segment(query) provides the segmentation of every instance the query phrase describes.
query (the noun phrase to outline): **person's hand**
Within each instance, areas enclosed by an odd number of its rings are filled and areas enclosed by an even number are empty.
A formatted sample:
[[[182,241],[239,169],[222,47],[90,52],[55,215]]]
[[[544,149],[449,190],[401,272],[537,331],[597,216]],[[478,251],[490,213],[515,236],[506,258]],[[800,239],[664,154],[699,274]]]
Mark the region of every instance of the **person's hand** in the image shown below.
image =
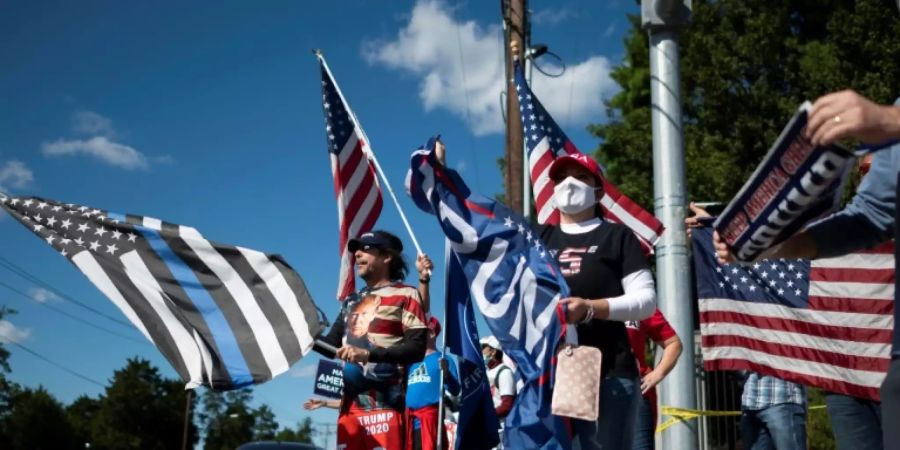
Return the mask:
[[[689,208],[693,215],[685,219],[685,223],[687,227],[687,231],[689,238],[691,235],[691,229],[694,228],[700,227],[699,219],[704,218],[708,218],[712,216],[704,209],[698,206],[696,206],[692,201],[689,205]]]
[[[420,281],[426,282],[430,281],[431,273],[433,269],[433,264],[429,257],[426,254],[422,253],[417,256],[415,265],[417,270]]]
[[[322,399],[314,398],[309,398],[303,405],[304,410],[314,410],[326,406],[326,401]]]
[[[568,306],[566,317],[566,322],[572,324],[580,323],[585,320],[591,307],[590,301],[579,297],[569,297],[560,300],[560,303]]]
[[[446,166],[446,148],[442,141],[439,138],[435,143],[435,157],[442,166]]]
[[[449,367],[447,359],[443,358],[439,358],[439,366],[442,371],[446,374],[450,373],[449,372]]]
[[[851,90],[846,90],[826,95],[816,100],[810,111],[805,135],[817,146],[830,144],[840,139],[849,138],[857,139],[867,144],[876,144],[900,137],[900,108],[887,105],[879,105]]]
[[[731,263],[736,261],[735,257],[731,251],[728,246],[721,238],[717,231],[713,231],[713,243],[717,258],[717,262],[720,264],[726,264]]]
[[[641,380],[641,393],[642,395],[660,383],[664,377],[664,375],[656,370],[653,370],[645,375]]]
[[[360,363],[364,364],[368,362],[369,354],[368,350],[350,345],[345,345],[336,351],[336,357],[344,361]]]

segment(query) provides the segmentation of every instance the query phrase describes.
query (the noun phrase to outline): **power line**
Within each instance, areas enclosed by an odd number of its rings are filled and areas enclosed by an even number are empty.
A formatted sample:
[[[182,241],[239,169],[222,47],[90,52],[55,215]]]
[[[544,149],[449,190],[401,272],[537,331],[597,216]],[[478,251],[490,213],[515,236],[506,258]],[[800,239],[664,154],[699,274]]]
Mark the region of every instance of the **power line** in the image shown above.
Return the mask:
[[[1,256],[0,257],[0,267],[1,267],[28,281],[41,286],[49,290],[58,296],[71,302],[83,308],[118,324],[132,329],[132,324],[107,314],[71,297],[60,290],[23,269],[14,263]]]
[[[71,314],[52,305],[42,302],[35,302],[71,319],[81,323],[123,339],[150,346],[151,344],[144,340],[137,339],[133,337],[127,336],[93,323]],[[9,285],[4,282],[0,281],[0,286],[1,286],[23,297],[33,300],[28,294]]]
[[[66,367],[49,359],[26,347],[16,342],[11,342],[11,344],[16,346],[23,350],[44,361],[66,372],[83,380],[94,384],[102,388],[106,388],[105,384],[88,377]]]

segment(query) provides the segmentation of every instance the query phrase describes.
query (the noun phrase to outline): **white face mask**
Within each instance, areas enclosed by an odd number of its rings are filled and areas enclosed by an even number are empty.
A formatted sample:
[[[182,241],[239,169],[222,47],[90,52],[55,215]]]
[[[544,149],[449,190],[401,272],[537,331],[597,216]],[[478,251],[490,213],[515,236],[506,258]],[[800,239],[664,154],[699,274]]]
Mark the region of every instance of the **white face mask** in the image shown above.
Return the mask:
[[[553,198],[556,206],[561,212],[568,214],[575,214],[594,206],[597,202],[595,191],[597,189],[573,177],[568,177],[555,185]]]

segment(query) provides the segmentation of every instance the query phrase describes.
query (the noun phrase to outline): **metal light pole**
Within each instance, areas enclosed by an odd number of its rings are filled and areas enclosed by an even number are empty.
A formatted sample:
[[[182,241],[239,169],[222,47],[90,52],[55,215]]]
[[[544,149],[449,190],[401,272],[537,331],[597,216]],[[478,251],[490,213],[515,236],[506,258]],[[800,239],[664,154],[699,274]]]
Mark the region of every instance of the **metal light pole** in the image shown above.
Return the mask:
[[[686,215],[686,195],[680,93],[678,31],[689,23],[691,8],[690,0],[641,0],[642,25],[649,32],[650,44],[651,92],[655,214],[667,228],[656,248],[657,260],[657,279],[659,306],[682,340],[684,349],[676,366],[661,384],[661,405],[696,409],[695,371],[693,357],[693,333],[690,274],[687,239],[684,222]],[[696,449],[698,444],[698,421],[679,422],[663,432],[661,443],[664,450]]]

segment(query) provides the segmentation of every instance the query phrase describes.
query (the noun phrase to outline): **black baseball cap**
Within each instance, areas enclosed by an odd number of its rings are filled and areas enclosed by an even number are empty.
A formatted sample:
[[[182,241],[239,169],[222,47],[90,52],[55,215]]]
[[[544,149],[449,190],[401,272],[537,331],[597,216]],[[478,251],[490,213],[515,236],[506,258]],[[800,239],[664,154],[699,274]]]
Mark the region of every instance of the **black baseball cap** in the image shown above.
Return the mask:
[[[402,252],[403,246],[399,238],[388,232],[380,230],[368,232],[356,238],[351,239],[348,243],[347,247],[349,251],[354,252],[358,250],[368,250],[373,248],[394,250],[398,252]]]

